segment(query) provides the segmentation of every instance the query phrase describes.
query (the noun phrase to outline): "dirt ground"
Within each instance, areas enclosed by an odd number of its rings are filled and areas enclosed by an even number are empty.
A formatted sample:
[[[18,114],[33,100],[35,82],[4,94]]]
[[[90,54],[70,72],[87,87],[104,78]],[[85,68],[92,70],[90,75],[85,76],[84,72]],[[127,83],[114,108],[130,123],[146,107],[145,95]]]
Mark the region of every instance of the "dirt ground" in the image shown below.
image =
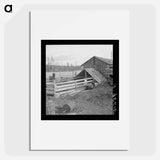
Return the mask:
[[[58,115],[62,114],[69,115],[67,114],[80,115],[90,115],[88,114],[95,115],[109,115],[113,114],[112,109],[112,102],[113,104],[112,93],[113,87],[110,86],[106,83],[107,84],[99,85],[93,89],[81,91],[75,95],[67,95],[63,97],[56,98],[47,96],[46,107],[46,114],[49,115]]]

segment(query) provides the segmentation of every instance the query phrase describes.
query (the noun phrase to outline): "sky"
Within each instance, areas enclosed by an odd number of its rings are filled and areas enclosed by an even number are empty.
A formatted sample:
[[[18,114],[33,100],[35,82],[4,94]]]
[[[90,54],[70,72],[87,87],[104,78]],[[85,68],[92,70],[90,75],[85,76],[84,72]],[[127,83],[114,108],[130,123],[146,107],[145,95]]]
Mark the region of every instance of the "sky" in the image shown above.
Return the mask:
[[[66,65],[68,63],[74,65],[80,65],[82,64],[86,61],[94,56],[96,56],[110,59],[112,58],[112,54],[113,46],[111,45],[47,45],[46,48],[46,57],[53,57],[54,61],[54,64],[62,65]]]

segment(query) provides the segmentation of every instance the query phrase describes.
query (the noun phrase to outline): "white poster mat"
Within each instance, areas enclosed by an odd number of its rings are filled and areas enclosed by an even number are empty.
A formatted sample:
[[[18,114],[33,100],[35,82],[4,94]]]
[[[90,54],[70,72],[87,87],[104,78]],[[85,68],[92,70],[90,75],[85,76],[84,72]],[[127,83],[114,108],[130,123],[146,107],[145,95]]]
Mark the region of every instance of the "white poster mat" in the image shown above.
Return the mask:
[[[48,11],[44,10],[31,11],[31,138],[31,150],[129,150],[129,11],[125,10],[118,11],[114,10],[52,10]],[[115,39],[119,39],[119,74],[120,78],[119,85],[119,120],[113,121],[108,120],[90,121],[53,121],[55,120],[47,121],[41,120],[41,39]]]

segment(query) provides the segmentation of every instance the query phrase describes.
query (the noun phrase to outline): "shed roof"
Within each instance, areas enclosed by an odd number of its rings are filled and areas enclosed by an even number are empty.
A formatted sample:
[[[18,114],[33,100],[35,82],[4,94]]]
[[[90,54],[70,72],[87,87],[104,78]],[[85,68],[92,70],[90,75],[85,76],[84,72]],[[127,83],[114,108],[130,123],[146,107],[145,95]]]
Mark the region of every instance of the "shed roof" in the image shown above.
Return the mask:
[[[106,80],[106,78],[98,71],[93,68],[86,68],[82,70],[76,77],[81,77],[82,79],[82,75],[85,76],[84,73],[86,72],[95,80],[99,83],[105,82]]]
[[[105,82],[106,80],[106,78],[99,72],[93,68],[85,68],[84,70],[88,72],[93,78],[94,79],[99,83]]]
[[[95,56],[95,58],[96,58],[106,63],[111,64],[113,63],[113,60],[105,58]]]
[[[82,66],[86,63],[93,58],[99,59],[99,60],[108,64],[113,64],[113,61],[114,60],[105,58],[94,56],[88,60],[81,65]]]

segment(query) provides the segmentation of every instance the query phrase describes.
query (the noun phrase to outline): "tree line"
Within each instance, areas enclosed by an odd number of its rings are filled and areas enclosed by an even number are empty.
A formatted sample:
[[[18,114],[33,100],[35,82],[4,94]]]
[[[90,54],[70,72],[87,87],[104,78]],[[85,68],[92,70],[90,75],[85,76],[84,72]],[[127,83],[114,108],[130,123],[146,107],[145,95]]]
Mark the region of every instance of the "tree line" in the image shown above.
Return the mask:
[[[80,70],[81,68],[81,66],[72,66],[74,65],[71,66],[67,65],[69,66],[65,65],[46,65],[46,72],[60,72],[69,71]]]

